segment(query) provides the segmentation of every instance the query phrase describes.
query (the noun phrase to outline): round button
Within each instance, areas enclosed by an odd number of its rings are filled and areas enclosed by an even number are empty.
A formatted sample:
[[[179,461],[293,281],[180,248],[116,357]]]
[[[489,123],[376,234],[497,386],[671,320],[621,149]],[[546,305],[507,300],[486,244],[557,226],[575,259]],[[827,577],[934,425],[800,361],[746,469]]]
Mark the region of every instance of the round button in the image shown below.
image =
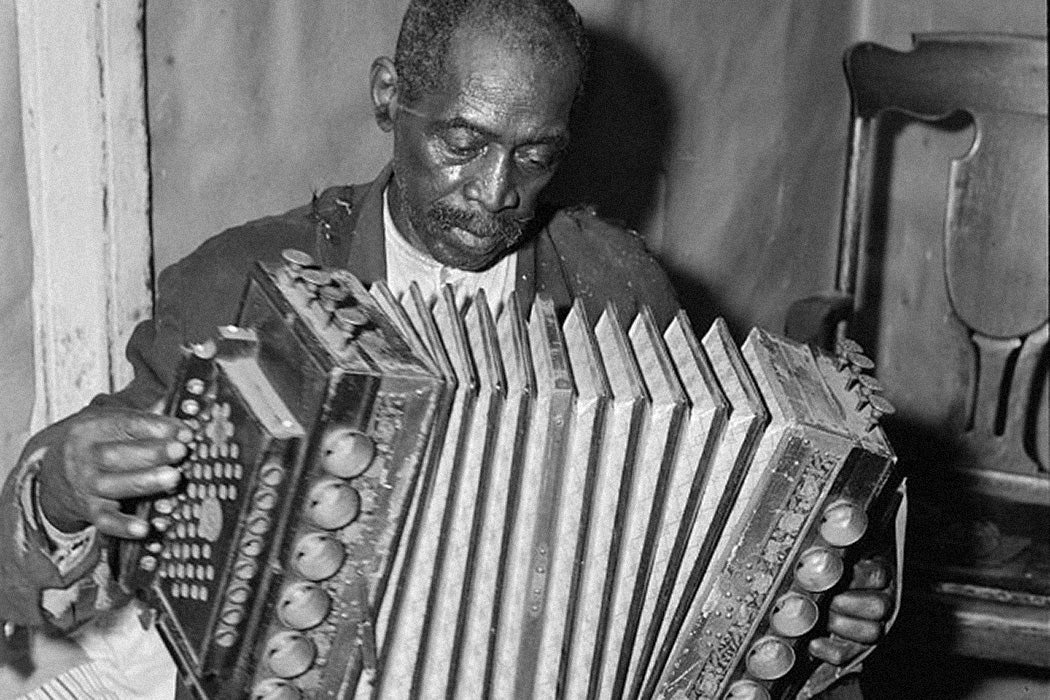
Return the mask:
[[[298,582],[289,586],[281,593],[277,606],[277,614],[280,620],[288,627],[298,630],[305,630],[316,626],[322,622],[328,614],[331,604],[328,594],[314,583]]]
[[[846,352],[846,358],[853,367],[859,370],[869,370],[874,368],[874,361],[867,356],[860,352]]]
[[[300,675],[308,670],[312,664],[315,656],[315,649],[311,641],[303,635],[296,632],[279,632],[268,641],[263,656],[267,665],[274,674],[281,678],[292,678]]]
[[[310,533],[298,540],[293,550],[292,559],[293,565],[296,571],[305,578],[312,581],[320,581],[335,575],[342,565],[345,557],[345,549],[339,541],[329,535],[321,533]]]
[[[252,579],[257,571],[257,566],[254,560],[246,559],[237,562],[234,569],[234,579],[241,581],[248,581]]]
[[[836,584],[843,574],[844,566],[842,559],[838,555],[824,547],[814,547],[802,554],[796,566],[795,577],[799,585],[806,590],[812,592],[821,592],[829,589]]]
[[[282,250],[281,256],[285,264],[290,267],[295,268],[311,267],[315,265],[314,258],[307,253],[301,250],[289,248]]]
[[[725,697],[731,700],[770,700],[771,697],[769,693],[764,687],[753,681],[747,680],[738,680],[731,685],[728,689]]]
[[[867,516],[864,510],[856,504],[848,501],[838,501],[828,506],[823,513],[819,529],[821,536],[831,545],[842,547],[848,546],[860,540],[866,531],[868,524]]]
[[[284,470],[279,461],[273,458],[263,465],[260,476],[262,483],[268,486],[275,487],[280,484],[283,479],[284,474]]]
[[[331,280],[331,272],[319,269],[303,269],[300,274],[303,280],[309,285],[316,287],[329,284]]]
[[[330,474],[343,478],[352,478],[360,475],[368,469],[375,457],[376,449],[372,439],[360,432],[346,427],[336,427],[328,430],[323,440],[321,461],[323,469]]]
[[[360,512],[360,496],[356,489],[344,482],[334,479],[325,479],[320,481],[310,489],[306,505],[306,509],[309,519],[320,528],[328,530],[338,529],[352,522]]]
[[[263,513],[258,513],[248,523],[247,528],[250,533],[257,536],[264,536],[269,530],[271,525],[269,516]]]
[[[794,663],[795,657],[794,651],[786,641],[768,635],[756,641],[749,651],[746,660],[747,670],[754,676],[762,680],[776,680],[789,672]]]
[[[201,343],[192,345],[191,350],[194,356],[204,360],[209,360],[215,357],[217,351],[217,347],[214,341],[209,339]]]
[[[244,611],[242,607],[238,606],[231,606],[224,610],[221,615],[221,619],[223,623],[230,627],[235,627],[244,619]]]
[[[253,688],[252,695],[252,700],[300,700],[302,696],[298,689],[286,681],[272,678],[261,681]]]
[[[772,628],[779,634],[789,637],[797,637],[805,634],[813,628],[819,616],[819,611],[815,602],[808,597],[795,593],[789,593],[776,600],[770,620]]]
[[[345,331],[350,332],[354,332],[361,327],[369,324],[369,318],[366,312],[357,307],[341,307],[334,312],[333,316],[336,324]]]

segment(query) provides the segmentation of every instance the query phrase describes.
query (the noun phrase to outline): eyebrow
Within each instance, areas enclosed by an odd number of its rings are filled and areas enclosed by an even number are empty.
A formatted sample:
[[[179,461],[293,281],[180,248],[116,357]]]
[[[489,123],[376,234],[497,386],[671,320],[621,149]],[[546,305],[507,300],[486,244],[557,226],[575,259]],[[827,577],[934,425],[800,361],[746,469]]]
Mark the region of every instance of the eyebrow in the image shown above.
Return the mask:
[[[457,115],[448,119],[436,122],[428,131],[435,133],[445,130],[460,128],[464,128],[493,141],[499,140],[499,134]],[[528,141],[523,145],[551,145],[561,149],[566,146],[569,140],[567,133],[554,134],[542,136]]]

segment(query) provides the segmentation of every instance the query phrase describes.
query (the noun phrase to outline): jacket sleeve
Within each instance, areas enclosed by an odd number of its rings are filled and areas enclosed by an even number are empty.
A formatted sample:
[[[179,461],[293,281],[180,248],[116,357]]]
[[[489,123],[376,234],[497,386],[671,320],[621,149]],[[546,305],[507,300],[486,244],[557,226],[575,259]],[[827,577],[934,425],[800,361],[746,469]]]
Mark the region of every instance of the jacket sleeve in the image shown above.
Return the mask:
[[[165,397],[184,346],[213,336],[218,325],[234,322],[249,269],[257,259],[272,258],[284,247],[309,245],[311,229],[292,213],[235,228],[211,239],[186,258],[164,270],[158,278],[155,316],[137,325],[125,351],[135,373],[129,385],[116,393],[97,396],[85,411],[112,406],[150,411]],[[88,532],[74,548],[56,549],[35,508],[35,475],[52,460],[59,460],[68,426],[74,417],[49,426],[31,438],[0,494],[0,621],[21,625],[50,625],[61,630],[74,629],[99,611],[117,605],[123,597],[112,575],[111,539]]]

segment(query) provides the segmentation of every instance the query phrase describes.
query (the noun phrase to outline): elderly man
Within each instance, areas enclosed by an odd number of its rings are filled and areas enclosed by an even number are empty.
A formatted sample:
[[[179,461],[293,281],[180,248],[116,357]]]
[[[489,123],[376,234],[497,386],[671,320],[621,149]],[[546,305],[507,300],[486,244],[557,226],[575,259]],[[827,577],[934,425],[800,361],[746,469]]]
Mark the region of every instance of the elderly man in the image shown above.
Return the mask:
[[[562,310],[579,297],[595,317],[610,299],[630,318],[641,303],[651,307],[662,324],[679,308],[668,280],[636,235],[598,219],[590,210],[537,211],[538,194],[549,181],[568,142],[568,121],[586,69],[586,43],[578,15],[565,0],[413,0],[404,18],[394,60],[377,58],[371,70],[371,95],[378,127],[393,132],[393,162],[370,184],[329,189],[304,207],[223,232],[159,276],[156,317],[138,326],[126,352],[135,369],[134,381],[120,393],[96,398],[88,408],[32,437],[3,494],[2,537],[0,619],[68,631],[95,617],[95,639],[120,637],[121,643],[88,645],[90,661],[59,682],[110,684],[115,693],[171,697],[170,672],[151,684],[97,668],[107,654],[130,654],[118,667],[165,656],[152,635],[129,643],[132,628],[98,613],[120,608],[122,599],[111,577],[106,542],[114,538],[142,538],[148,524],[119,510],[121,501],[175,490],[190,431],[175,420],[149,412],[166,392],[182,345],[209,337],[217,325],[231,322],[247,270],[258,259],[277,259],[282,249],[299,248],[328,264],[346,267],[366,283],[383,278],[397,294],[415,280],[429,296],[448,283],[461,298],[483,288],[497,311],[513,291],[528,302],[537,293],[549,294]],[[836,597],[828,626],[841,638],[816,640],[812,653],[838,664],[847,661],[862,645],[876,642],[889,609],[884,572],[878,571],[868,591],[847,592]]]

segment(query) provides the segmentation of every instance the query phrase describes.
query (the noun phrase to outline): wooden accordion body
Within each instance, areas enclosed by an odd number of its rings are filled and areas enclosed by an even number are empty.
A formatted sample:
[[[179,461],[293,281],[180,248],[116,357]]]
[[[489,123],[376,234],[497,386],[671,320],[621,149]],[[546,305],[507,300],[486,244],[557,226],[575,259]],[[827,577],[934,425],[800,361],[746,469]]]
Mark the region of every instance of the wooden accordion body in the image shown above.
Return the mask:
[[[217,342],[193,347],[182,364],[168,407],[196,432],[179,494],[139,505],[154,527],[152,537],[123,551],[122,583],[150,603],[187,684],[201,698],[401,698],[768,697],[796,688],[809,672],[804,643],[820,631],[820,604],[843,578],[851,553],[879,513],[896,462],[876,419],[890,408],[876,392],[857,347],[833,358],[756,329],[738,351],[721,320],[698,340],[682,314],[662,333],[646,309],[625,329],[611,307],[593,326],[578,303],[562,324],[542,297],[525,316],[513,300],[495,320],[482,294],[458,311],[450,291],[429,308],[415,289],[400,304],[380,282],[369,293],[346,271],[316,268],[306,256],[289,250],[284,265],[259,265],[250,278],[237,326],[219,329]]]

